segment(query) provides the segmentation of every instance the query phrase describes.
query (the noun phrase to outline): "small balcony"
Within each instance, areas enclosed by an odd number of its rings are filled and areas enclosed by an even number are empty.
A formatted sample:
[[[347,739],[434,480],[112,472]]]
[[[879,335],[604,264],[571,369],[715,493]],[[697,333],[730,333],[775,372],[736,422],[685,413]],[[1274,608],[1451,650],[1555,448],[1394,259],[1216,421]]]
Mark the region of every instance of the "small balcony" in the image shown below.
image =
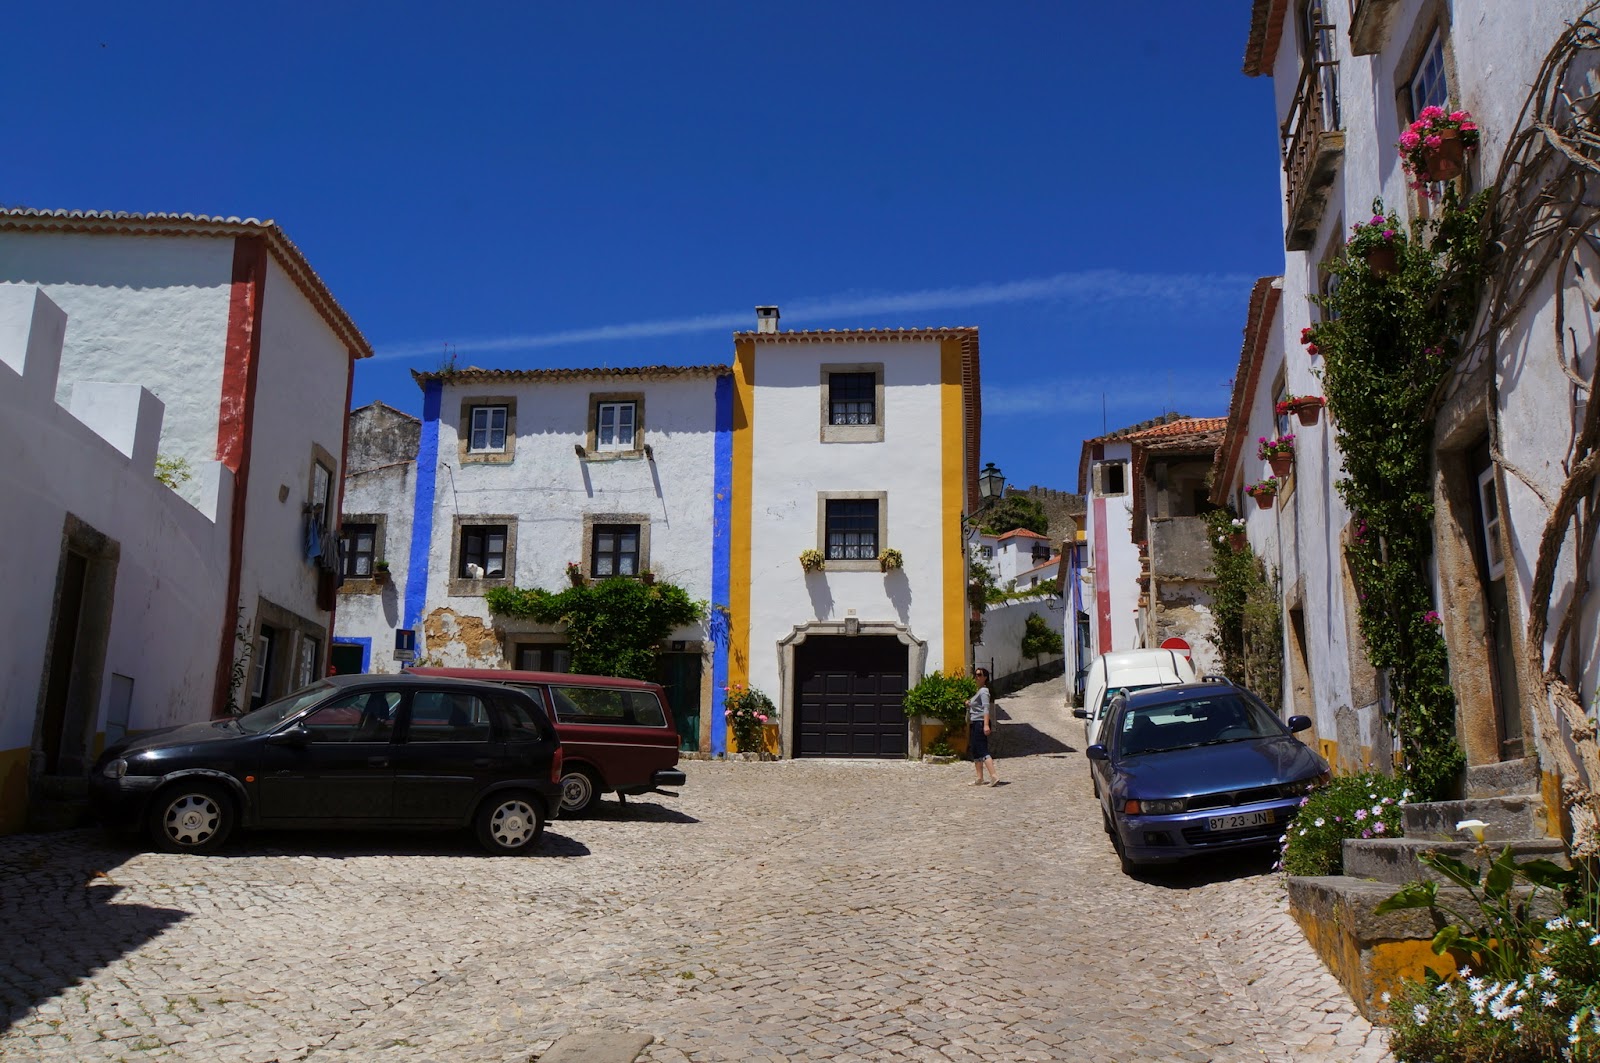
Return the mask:
[[[1338,102],[1337,60],[1306,63],[1288,115],[1281,129],[1281,142],[1287,183],[1286,194],[1287,211],[1286,250],[1305,251],[1313,246],[1332,184],[1344,153],[1344,135]]]
[[[1395,0],[1355,0],[1352,10],[1349,34],[1352,54],[1359,55],[1377,54],[1381,50],[1388,35],[1389,26],[1398,4]]]

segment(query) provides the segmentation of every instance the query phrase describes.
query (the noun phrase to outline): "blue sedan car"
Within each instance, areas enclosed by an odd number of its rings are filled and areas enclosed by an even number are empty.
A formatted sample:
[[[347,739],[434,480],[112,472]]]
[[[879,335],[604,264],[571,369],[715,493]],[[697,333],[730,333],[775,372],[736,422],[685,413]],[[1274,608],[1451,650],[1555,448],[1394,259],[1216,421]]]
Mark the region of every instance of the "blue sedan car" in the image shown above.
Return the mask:
[[[1329,778],[1328,762],[1292,735],[1312,725],[1306,716],[1291,716],[1286,725],[1253,694],[1230,683],[1204,682],[1155,689],[1118,698],[1101,733],[1102,741],[1086,748],[1104,820],[1125,872],[1132,873],[1138,865],[1165,863],[1208,853],[1276,844],[1304,795]]]

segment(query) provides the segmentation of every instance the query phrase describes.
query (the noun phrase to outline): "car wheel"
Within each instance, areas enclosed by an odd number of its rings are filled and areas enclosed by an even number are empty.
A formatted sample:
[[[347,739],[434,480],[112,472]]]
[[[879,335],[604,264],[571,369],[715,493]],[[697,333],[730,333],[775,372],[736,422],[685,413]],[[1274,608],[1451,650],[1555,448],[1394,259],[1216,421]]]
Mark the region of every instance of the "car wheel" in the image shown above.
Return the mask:
[[[478,840],[486,850],[495,855],[514,855],[530,851],[536,847],[544,829],[544,814],[537,798],[525,792],[512,791],[492,795],[479,807],[475,824]]]
[[[219,848],[232,832],[236,818],[233,797],[222,784],[197,780],[172,785],[158,793],[149,814],[149,832],[156,846],[165,852],[207,852]]]
[[[599,799],[600,790],[598,780],[591,768],[575,767],[564,773],[561,779],[561,808],[564,815],[578,816],[588,812]]]
[[[1129,859],[1119,835],[1114,830],[1110,830],[1111,841],[1119,861],[1121,872],[1127,876],[1137,878],[1140,872],[1139,865]]]

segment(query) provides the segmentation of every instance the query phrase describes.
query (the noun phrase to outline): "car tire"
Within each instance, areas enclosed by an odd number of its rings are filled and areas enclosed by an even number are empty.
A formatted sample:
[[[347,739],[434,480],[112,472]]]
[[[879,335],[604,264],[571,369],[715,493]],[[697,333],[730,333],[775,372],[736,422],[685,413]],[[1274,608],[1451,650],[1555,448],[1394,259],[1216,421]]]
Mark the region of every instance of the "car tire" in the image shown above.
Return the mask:
[[[581,816],[590,811],[599,800],[601,792],[598,777],[592,769],[576,766],[565,771],[561,779],[561,811],[564,816]]]
[[[147,827],[152,841],[162,851],[175,853],[212,851],[220,847],[232,833],[237,817],[233,795],[221,783],[198,780],[183,781],[167,786],[157,793],[148,815]]]
[[[541,802],[535,795],[522,791],[506,791],[491,795],[481,804],[475,817],[475,831],[480,844],[490,853],[496,855],[516,855],[532,851],[538,844],[544,831],[545,816]]]

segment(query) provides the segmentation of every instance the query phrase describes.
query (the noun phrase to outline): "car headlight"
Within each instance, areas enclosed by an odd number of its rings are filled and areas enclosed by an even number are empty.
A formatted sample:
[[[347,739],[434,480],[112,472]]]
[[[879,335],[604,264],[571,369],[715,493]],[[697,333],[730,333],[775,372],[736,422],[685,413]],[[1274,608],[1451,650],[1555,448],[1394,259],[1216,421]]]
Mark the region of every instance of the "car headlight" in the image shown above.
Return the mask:
[[[113,779],[123,778],[127,772],[127,760],[120,758],[116,758],[106,763],[102,770],[103,776]]]
[[[1182,813],[1185,809],[1185,799],[1140,800],[1136,799],[1130,799],[1125,803],[1124,812],[1131,815],[1166,815]]]
[[[1302,780],[1285,788],[1288,792],[1296,794],[1308,794],[1328,784],[1331,779],[1331,769],[1309,779]]]

